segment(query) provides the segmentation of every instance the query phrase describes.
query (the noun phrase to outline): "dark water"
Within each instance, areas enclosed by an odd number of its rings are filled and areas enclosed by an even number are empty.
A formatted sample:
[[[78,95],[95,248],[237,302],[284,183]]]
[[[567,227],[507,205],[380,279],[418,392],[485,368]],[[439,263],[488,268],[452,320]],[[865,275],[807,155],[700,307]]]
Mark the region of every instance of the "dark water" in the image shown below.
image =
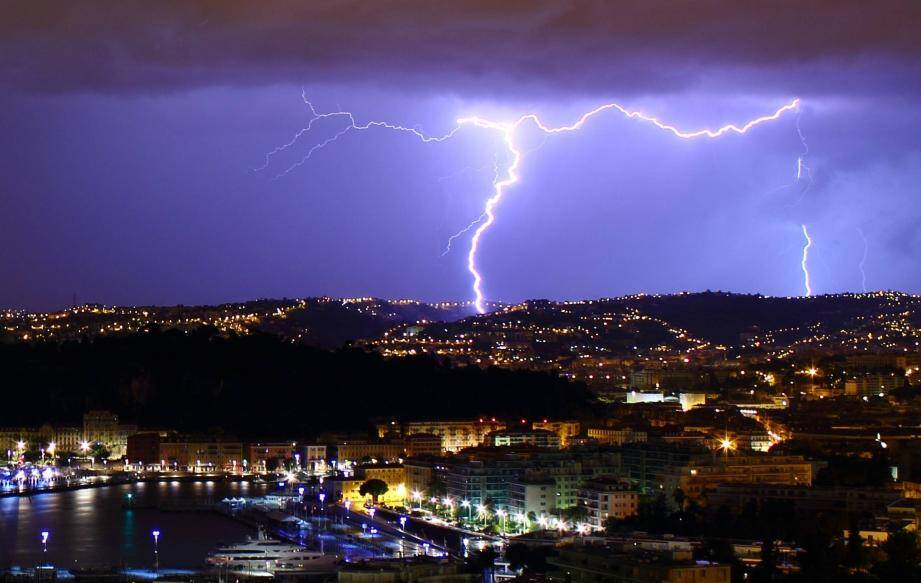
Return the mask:
[[[154,509],[125,510],[122,506],[131,492],[134,505],[139,507],[155,505],[161,500],[220,499],[226,496],[258,496],[264,492],[264,487],[243,482],[171,482],[167,483],[143,483],[21,497],[0,498],[0,569],[15,565],[30,567],[42,561],[41,531],[49,530],[48,561],[61,568],[107,565],[122,565],[132,568],[148,568],[152,566],[154,553],[153,529],[161,532],[159,543],[161,567],[194,568],[203,566],[205,555],[220,542],[239,542],[253,531],[231,519],[212,512],[164,512]]]

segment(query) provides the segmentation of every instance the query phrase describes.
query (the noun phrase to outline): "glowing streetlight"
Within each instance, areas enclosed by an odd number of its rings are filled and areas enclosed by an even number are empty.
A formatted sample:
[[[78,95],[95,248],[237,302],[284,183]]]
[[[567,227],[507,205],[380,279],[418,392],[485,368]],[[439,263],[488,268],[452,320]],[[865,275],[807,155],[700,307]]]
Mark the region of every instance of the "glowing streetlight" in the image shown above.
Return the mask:
[[[43,556],[47,565],[47,545],[50,535],[50,531],[43,531],[40,533],[41,537],[41,542],[43,549]]]
[[[155,572],[159,572],[159,556],[158,545],[159,539],[161,532],[158,530],[153,530],[152,535],[154,539],[154,556],[155,554],[154,568]]]

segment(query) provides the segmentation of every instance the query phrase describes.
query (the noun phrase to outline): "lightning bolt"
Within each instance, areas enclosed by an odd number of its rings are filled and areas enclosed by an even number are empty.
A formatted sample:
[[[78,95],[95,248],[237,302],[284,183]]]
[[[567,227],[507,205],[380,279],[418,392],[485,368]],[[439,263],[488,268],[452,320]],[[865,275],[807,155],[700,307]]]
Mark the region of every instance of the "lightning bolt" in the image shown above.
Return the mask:
[[[798,98],[776,109],[773,113],[755,118],[741,125],[727,124],[715,129],[684,130],[639,111],[628,109],[618,103],[608,103],[597,107],[583,114],[574,122],[568,125],[554,126],[547,125],[535,114],[523,115],[513,122],[499,122],[476,116],[458,118],[452,131],[440,136],[429,136],[417,129],[381,121],[375,121],[359,124],[352,113],[342,110],[320,114],[302,91],[302,99],[312,115],[306,127],[297,132],[291,140],[267,153],[265,157],[265,162],[258,170],[266,169],[275,155],[292,147],[304,135],[310,132],[316,122],[333,118],[344,119],[347,123],[346,127],[330,137],[312,146],[301,159],[276,176],[281,178],[308,161],[314,153],[337,141],[348,132],[380,128],[409,134],[424,143],[442,142],[451,138],[465,126],[499,132],[510,156],[510,161],[503,177],[497,176],[493,183],[493,194],[486,200],[482,215],[453,237],[448,242],[476,227],[471,239],[467,257],[467,268],[473,279],[472,286],[477,312],[486,313],[483,285],[484,279],[477,266],[477,256],[482,238],[496,220],[495,210],[503,198],[508,188],[520,181],[519,172],[524,155],[515,140],[517,130],[526,123],[531,124],[548,136],[577,131],[594,117],[608,111],[615,111],[630,119],[634,119],[647,123],[680,139],[715,138],[732,133],[742,135],[759,125],[779,119],[786,112],[798,109],[800,102]],[[798,164],[798,175],[804,166],[801,160]]]
[[[867,260],[868,252],[868,240],[863,231],[859,226],[857,230],[863,242],[863,253],[858,266],[860,271],[862,290],[865,294],[867,291],[865,266]]]
[[[486,217],[486,213],[484,212],[462,229],[453,235],[448,239],[444,250],[441,255],[443,257],[451,251],[453,241],[468,232],[483,221]],[[499,181],[500,171],[501,173],[499,158],[497,153],[494,163],[494,174],[492,183],[495,184]]]
[[[808,232],[806,225],[802,224],[802,232],[806,241],[803,247],[802,252],[801,267],[804,278],[804,288],[806,297],[812,296],[812,291],[810,278],[810,274],[808,268],[809,251],[813,244],[813,242]]]
[[[799,183],[805,177],[807,183],[800,193],[797,204],[803,200],[810,189],[812,188],[814,181],[811,169],[806,163],[806,158],[809,153],[809,147],[800,124],[801,113],[798,112],[795,123],[795,128],[803,149],[797,159],[797,167],[795,183]]]

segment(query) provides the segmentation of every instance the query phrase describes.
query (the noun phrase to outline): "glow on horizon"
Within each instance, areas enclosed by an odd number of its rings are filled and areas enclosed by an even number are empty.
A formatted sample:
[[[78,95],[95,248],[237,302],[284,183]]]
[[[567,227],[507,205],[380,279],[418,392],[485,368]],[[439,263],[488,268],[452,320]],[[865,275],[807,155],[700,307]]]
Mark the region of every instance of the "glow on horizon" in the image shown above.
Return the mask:
[[[273,156],[293,146],[301,136],[310,131],[317,120],[338,117],[348,119],[348,125],[332,136],[312,146],[301,159],[276,176],[280,178],[308,161],[314,153],[336,141],[350,131],[358,131],[381,128],[410,134],[425,143],[441,142],[450,139],[464,126],[471,125],[478,128],[499,131],[511,156],[511,161],[502,179],[497,175],[493,182],[493,194],[485,201],[483,213],[463,230],[452,237],[449,242],[475,226],[467,256],[467,268],[473,279],[472,288],[476,310],[481,314],[486,313],[485,296],[483,289],[484,278],[477,266],[477,256],[482,237],[496,221],[495,209],[502,199],[508,187],[518,183],[520,179],[518,173],[523,157],[522,151],[515,143],[515,132],[526,122],[533,123],[538,129],[549,135],[579,130],[594,116],[613,109],[630,119],[637,119],[650,124],[681,139],[715,138],[732,133],[743,135],[756,126],[779,119],[786,112],[798,109],[800,101],[797,97],[769,114],[752,119],[741,125],[727,124],[714,129],[707,128],[690,131],[684,130],[639,111],[630,110],[614,102],[601,105],[583,114],[572,124],[553,127],[545,124],[537,114],[525,114],[513,122],[499,122],[476,116],[459,118],[451,131],[441,136],[429,136],[416,129],[383,121],[372,121],[362,124],[357,123],[353,114],[343,110],[320,114],[302,91],[302,98],[312,115],[307,126],[298,131],[290,141],[266,153],[264,164],[257,171],[267,168]],[[798,175],[802,168],[802,162],[798,161]]]

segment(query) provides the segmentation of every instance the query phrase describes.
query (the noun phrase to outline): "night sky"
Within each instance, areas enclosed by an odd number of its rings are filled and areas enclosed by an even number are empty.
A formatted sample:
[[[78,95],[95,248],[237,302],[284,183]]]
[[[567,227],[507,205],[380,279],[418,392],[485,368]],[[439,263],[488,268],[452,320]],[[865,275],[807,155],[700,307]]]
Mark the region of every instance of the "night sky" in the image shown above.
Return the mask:
[[[411,134],[380,129],[348,133],[281,177],[287,168],[348,125],[343,118],[322,119],[261,171],[267,152],[290,141],[311,119],[301,92],[321,111],[350,110],[359,124],[381,119],[439,136],[452,130],[457,118],[473,114],[504,122],[533,111],[552,124],[572,123],[585,111],[612,100],[689,130],[748,121],[799,97],[800,109],[745,134],[687,141],[615,112],[594,117],[581,131],[548,137],[525,125],[515,136],[525,153],[519,179],[496,209],[497,221],[483,237],[479,257],[486,297],[497,300],[593,298],[639,292],[722,290],[780,295],[803,295],[802,224],[813,237],[809,266],[815,293],[887,289],[921,293],[921,2],[683,2],[647,0],[612,2],[370,2],[3,2],[0,17],[0,307],[51,309],[77,301],[122,304],[213,303],[267,297],[325,295],[472,299],[466,263],[469,231],[443,256],[447,239],[481,214],[497,164],[506,169],[510,156],[498,133],[467,127],[446,142],[423,144]],[[810,171],[795,180],[799,156]]]

